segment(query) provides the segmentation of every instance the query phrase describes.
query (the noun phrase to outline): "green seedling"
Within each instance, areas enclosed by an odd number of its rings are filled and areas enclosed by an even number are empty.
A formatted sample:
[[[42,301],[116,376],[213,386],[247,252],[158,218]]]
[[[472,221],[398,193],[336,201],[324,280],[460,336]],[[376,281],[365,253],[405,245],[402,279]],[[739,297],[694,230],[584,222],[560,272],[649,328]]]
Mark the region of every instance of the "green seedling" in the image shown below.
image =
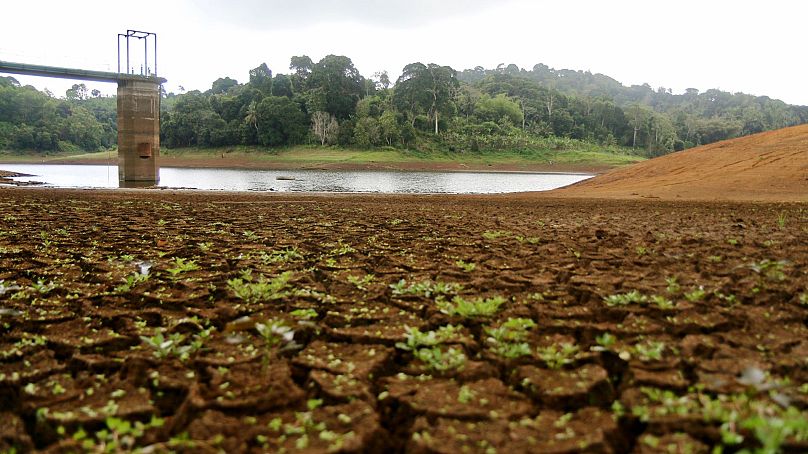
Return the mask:
[[[374,274],[367,274],[360,278],[356,276],[352,275],[348,275],[346,278],[347,281],[356,287],[361,290],[367,290],[367,286],[371,284],[374,279]]]
[[[655,295],[651,297],[651,302],[661,310],[672,310],[675,306],[673,302],[669,299],[659,295]]]
[[[256,323],[255,328],[259,335],[264,339],[267,350],[281,345],[281,350],[285,350],[297,348],[297,345],[294,341],[294,331],[281,320],[272,319],[264,323]]]
[[[240,278],[231,279],[227,281],[228,288],[233,292],[235,296],[249,304],[253,304],[283,298],[289,293],[285,290],[293,274],[290,270],[270,279],[260,274],[257,279],[253,277],[251,271],[247,270],[242,273]]]
[[[192,271],[199,270],[200,268],[195,261],[191,260],[187,260],[184,258],[176,257],[173,262],[173,266],[165,270],[170,274],[172,279],[176,279],[180,274]]]
[[[509,359],[514,359],[523,356],[529,356],[531,353],[530,345],[526,342],[529,330],[533,329],[536,325],[532,320],[524,318],[510,318],[498,328],[486,328],[485,331],[488,336],[485,341],[492,346],[493,352],[499,356]]]
[[[296,318],[303,320],[310,320],[314,319],[318,317],[318,313],[313,309],[298,309],[291,312],[290,315]]]
[[[696,302],[703,301],[707,295],[707,293],[701,285],[699,287],[691,291],[684,294],[685,299],[686,299],[690,302]]]
[[[666,289],[667,293],[672,294],[676,294],[680,292],[681,288],[680,284],[678,283],[677,279],[674,275],[673,277],[666,278],[666,285],[667,283]]]
[[[440,281],[434,282],[427,280],[412,283],[408,285],[406,279],[402,279],[396,283],[390,285],[393,296],[418,295],[428,298],[435,296],[454,294],[462,290],[462,285],[455,283],[448,283]]]
[[[539,348],[538,353],[540,359],[545,362],[548,367],[552,369],[559,369],[564,366],[573,363],[581,351],[577,345],[570,343],[562,343],[560,346],[555,344]]]
[[[106,428],[100,430],[91,436],[81,428],[73,434],[72,438],[81,444],[82,448],[87,452],[100,453],[108,453],[133,452],[137,445],[138,440],[143,437],[147,430],[159,428],[163,427],[165,421],[163,419],[153,415],[150,421],[145,424],[137,420],[134,424],[129,421],[113,417],[109,417],[105,419]]]
[[[487,240],[492,240],[497,239],[501,237],[508,237],[511,233],[507,231],[496,230],[498,231],[486,231],[481,235]]]
[[[607,306],[611,307],[628,305],[633,303],[640,304],[646,303],[648,301],[648,297],[635,290],[629,292],[624,294],[615,294],[604,297],[604,301]]]
[[[272,251],[268,254],[264,252],[258,257],[266,264],[285,263],[303,259],[303,256],[296,247],[289,248],[277,251]]]
[[[641,361],[645,362],[652,361],[657,361],[661,360],[666,346],[664,342],[656,341],[649,341],[638,344],[633,347],[633,351]]]
[[[127,276],[123,279],[123,283],[115,287],[115,293],[124,293],[129,292],[133,288],[140,283],[145,282],[149,279],[150,275],[148,274],[134,273]]]
[[[455,265],[465,272],[469,273],[475,270],[477,265],[475,264],[477,263],[470,262],[466,262],[462,260],[456,260]]]
[[[185,336],[179,333],[174,333],[166,337],[162,332],[159,332],[151,337],[143,336],[139,338],[149,347],[153,350],[153,355],[159,359],[164,359],[175,356],[184,361],[189,358],[190,354],[197,350],[193,344],[182,344],[185,340]]]
[[[456,338],[460,328],[452,325],[446,325],[432,331],[422,332],[417,328],[405,327],[406,333],[406,342],[399,342],[395,344],[397,348],[408,351],[413,351],[423,347],[432,347],[446,342]]]
[[[773,282],[781,282],[785,280],[786,276],[784,272],[784,268],[789,263],[785,261],[774,261],[765,259],[757,263],[753,263],[749,265],[752,270],[766,279]]]
[[[481,318],[493,316],[505,302],[505,298],[498,296],[487,298],[466,299],[460,296],[455,296],[451,302],[443,300],[437,302],[438,309],[443,313],[452,316],[456,315],[467,318]]]
[[[785,212],[780,212],[778,215],[777,224],[779,229],[782,230],[785,228],[787,216]]]
[[[451,347],[444,352],[439,345],[431,348],[423,348],[413,351],[413,356],[422,362],[430,370],[440,372],[462,369],[465,365],[467,358],[461,349]]]

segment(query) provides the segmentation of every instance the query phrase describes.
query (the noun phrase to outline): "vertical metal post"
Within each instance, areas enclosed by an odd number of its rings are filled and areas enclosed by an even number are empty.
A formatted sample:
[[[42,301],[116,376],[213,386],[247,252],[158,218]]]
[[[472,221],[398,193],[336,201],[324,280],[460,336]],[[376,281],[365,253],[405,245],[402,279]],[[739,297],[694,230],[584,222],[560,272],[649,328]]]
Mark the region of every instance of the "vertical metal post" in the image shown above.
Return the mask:
[[[126,73],[129,74],[130,72],[130,64],[129,53],[130,55],[129,48],[129,35],[127,31],[126,42]]]
[[[148,77],[149,73],[148,66],[148,40],[147,36],[143,38],[144,40],[144,73],[143,75]]]
[[[120,75],[120,65],[121,61],[120,56],[120,39],[121,35],[119,34],[118,33],[117,42],[117,56],[118,56],[117,61],[117,65],[118,71],[117,71]]]
[[[154,38],[154,75],[157,76],[157,34],[153,34]]]

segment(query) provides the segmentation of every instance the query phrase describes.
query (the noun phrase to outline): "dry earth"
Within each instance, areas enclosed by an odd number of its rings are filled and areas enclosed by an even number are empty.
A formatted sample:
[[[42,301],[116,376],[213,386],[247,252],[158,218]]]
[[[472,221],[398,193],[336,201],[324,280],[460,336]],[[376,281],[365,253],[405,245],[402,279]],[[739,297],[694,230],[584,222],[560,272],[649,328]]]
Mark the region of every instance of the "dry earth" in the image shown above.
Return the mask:
[[[716,143],[683,151],[611,171],[605,174],[558,191],[553,192],[558,197],[649,198],[672,200],[808,201],[808,124]]]
[[[806,452],[808,432],[808,211],[803,204],[762,204],[536,199],[505,197],[311,196],[178,193],[166,191],[68,191],[2,189],[0,209],[0,450],[63,452],[144,448],[151,452],[555,452],[704,452],[725,444],[728,452],[772,443],[791,452]]]

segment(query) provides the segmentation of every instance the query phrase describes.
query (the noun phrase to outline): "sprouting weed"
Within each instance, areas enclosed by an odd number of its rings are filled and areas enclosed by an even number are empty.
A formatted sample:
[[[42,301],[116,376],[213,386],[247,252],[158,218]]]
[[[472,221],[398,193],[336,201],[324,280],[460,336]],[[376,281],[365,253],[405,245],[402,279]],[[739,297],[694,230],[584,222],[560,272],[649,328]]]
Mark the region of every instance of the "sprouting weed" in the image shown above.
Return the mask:
[[[462,404],[467,404],[476,398],[476,394],[468,385],[464,385],[459,389],[457,401]]]
[[[608,349],[614,345],[617,341],[617,337],[607,332],[595,337],[595,340],[599,347],[604,350]]]
[[[318,313],[313,309],[298,309],[291,312],[290,315],[297,318],[304,320],[309,320],[314,319],[318,317]]]
[[[494,353],[500,356],[508,359],[512,359],[523,356],[529,356],[531,353],[530,345],[525,341],[528,335],[528,331],[536,326],[535,322],[529,319],[523,318],[510,318],[498,328],[486,328],[485,331],[488,336],[485,341],[491,345]]]
[[[208,252],[212,246],[214,244],[211,242],[201,242],[197,244],[197,245],[201,252]]]
[[[785,280],[786,276],[784,272],[784,269],[788,262],[782,260],[776,261],[765,259],[759,262],[750,264],[750,268],[756,273],[766,278],[767,280],[775,282],[781,282]]]
[[[199,334],[195,335],[191,342],[185,344],[186,336],[180,333],[174,333],[166,337],[162,331],[150,337],[140,335],[140,339],[149,347],[153,350],[155,358],[164,359],[174,355],[183,361],[187,360],[191,354],[200,349],[204,344],[204,340],[208,338],[213,327],[206,330],[202,330]]]
[[[52,282],[47,283],[43,280],[39,280],[36,282],[31,284],[31,289],[35,292],[44,295],[49,293],[58,287],[57,285]]]
[[[655,305],[662,310],[671,310],[675,307],[673,302],[669,299],[663,296],[657,295],[651,296],[651,302]]]
[[[545,362],[548,367],[552,369],[559,369],[565,365],[573,363],[580,352],[577,345],[570,343],[562,343],[560,346],[555,344],[544,347],[538,348],[538,354],[541,360]]]
[[[172,278],[177,278],[179,274],[201,269],[194,260],[187,260],[184,258],[176,257],[173,262],[173,266],[165,270],[170,274]]]
[[[666,282],[667,286],[666,289],[667,293],[672,294],[676,294],[680,292],[681,288],[680,284],[679,284],[677,279],[674,275],[673,277],[666,278]]]
[[[804,306],[808,306],[808,292],[800,294],[799,299],[800,304]]]
[[[505,298],[498,296],[487,298],[466,299],[460,296],[455,296],[451,301],[439,300],[437,303],[438,309],[443,313],[451,316],[458,315],[462,317],[468,318],[489,317],[495,314],[505,302]]]
[[[255,328],[259,335],[264,339],[266,347],[269,349],[282,344],[282,350],[298,347],[294,341],[294,331],[281,320],[273,319],[263,323],[256,323]]]
[[[662,359],[662,356],[666,346],[664,342],[656,341],[650,341],[650,340],[643,343],[637,344],[632,349],[639,359],[644,362],[651,361],[658,361]]]
[[[134,273],[127,276],[123,279],[123,283],[115,287],[114,291],[117,293],[124,293],[128,292],[138,284],[146,281],[150,278],[148,274]]]
[[[610,307],[627,305],[633,303],[641,304],[648,301],[648,297],[642,294],[638,290],[633,290],[629,292],[624,294],[619,294],[609,295],[603,298],[606,305]]]
[[[247,240],[256,242],[261,240],[261,237],[256,234],[255,232],[248,230],[247,230],[242,233]]]
[[[686,299],[690,302],[698,302],[704,300],[707,294],[703,287],[704,286],[700,286],[692,291],[684,293],[685,300]]]
[[[637,255],[639,256],[643,256],[647,254],[648,253],[648,249],[644,246],[637,246],[635,250]]]
[[[367,286],[374,280],[374,274],[367,274],[360,278],[356,276],[352,275],[348,275],[346,278],[347,281],[356,287],[361,290],[367,290]]]
[[[785,212],[783,211],[778,214],[777,224],[779,229],[782,230],[785,228],[787,216]]]
[[[269,253],[262,252],[258,257],[266,264],[285,263],[303,259],[303,256],[296,247],[292,247],[281,250],[273,251]]]
[[[285,290],[289,281],[294,273],[290,271],[285,272],[273,278],[269,279],[262,275],[254,279],[250,270],[246,270],[241,273],[241,277],[228,280],[227,283],[229,289],[234,293],[236,297],[250,304],[278,299],[284,297],[289,293]]]
[[[419,282],[415,282],[408,285],[406,280],[402,279],[395,284],[391,284],[390,287],[394,296],[411,295],[419,295],[428,298],[435,296],[455,294],[462,290],[462,285],[455,283],[448,283],[440,281],[434,282],[427,280]]]
[[[475,270],[477,265],[475,264],[477,263],[470,262],[466,262],[462,260],[456,260],[455,265],[465,272],[469,273]]]
[[[349,245],[339,242],[338,246],[330,251],[327,255],[336,256],[341,256],[350,254],[356,252],[356,249],[355,249]]]
[[[487,240],[493,240],[502,237],[508,237],[511,233],[507,231],[496,230],[498,231],[487,231],[483,232],[482,236]]]
[[[406,342],[399,342],[395,344],[397,348],[408,351],[413,351],[422,347],[432,347],[446,342],[456,338],[460,328],[450,325],[446,325],[435,330],[423,332],[417,328],[405,327],[406,333]]]
[[[429,370],[441,372],[445,371],[462,369],[465,365],[467,358],[461,349],[457,349],[453,347],[448,348],[445,352],[439,345],[431,348],[423,348],[413,351],[413,356],[424,364]]]

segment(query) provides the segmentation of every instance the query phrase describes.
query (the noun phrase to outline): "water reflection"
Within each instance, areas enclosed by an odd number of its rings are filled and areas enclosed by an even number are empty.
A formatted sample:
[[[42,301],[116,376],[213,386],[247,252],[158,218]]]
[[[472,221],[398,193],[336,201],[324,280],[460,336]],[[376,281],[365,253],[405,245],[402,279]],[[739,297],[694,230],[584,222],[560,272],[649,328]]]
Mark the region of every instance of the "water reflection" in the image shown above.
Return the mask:
[[[592,176],[584,174],[493,173],[457,172],[419,172],[286,170],[282,171],[260,170],[162,167],[159,187],[188,188],[207,190],[302,192],[367,192],[390,193],[501,193],[549,190],[575,183]],[[119,187],[117,166],[53,165],[28,164],[0,164],[0,169],[34,175],[16,179],[20,181],[41,181],[55,187],[90,188],[115,188]]]

